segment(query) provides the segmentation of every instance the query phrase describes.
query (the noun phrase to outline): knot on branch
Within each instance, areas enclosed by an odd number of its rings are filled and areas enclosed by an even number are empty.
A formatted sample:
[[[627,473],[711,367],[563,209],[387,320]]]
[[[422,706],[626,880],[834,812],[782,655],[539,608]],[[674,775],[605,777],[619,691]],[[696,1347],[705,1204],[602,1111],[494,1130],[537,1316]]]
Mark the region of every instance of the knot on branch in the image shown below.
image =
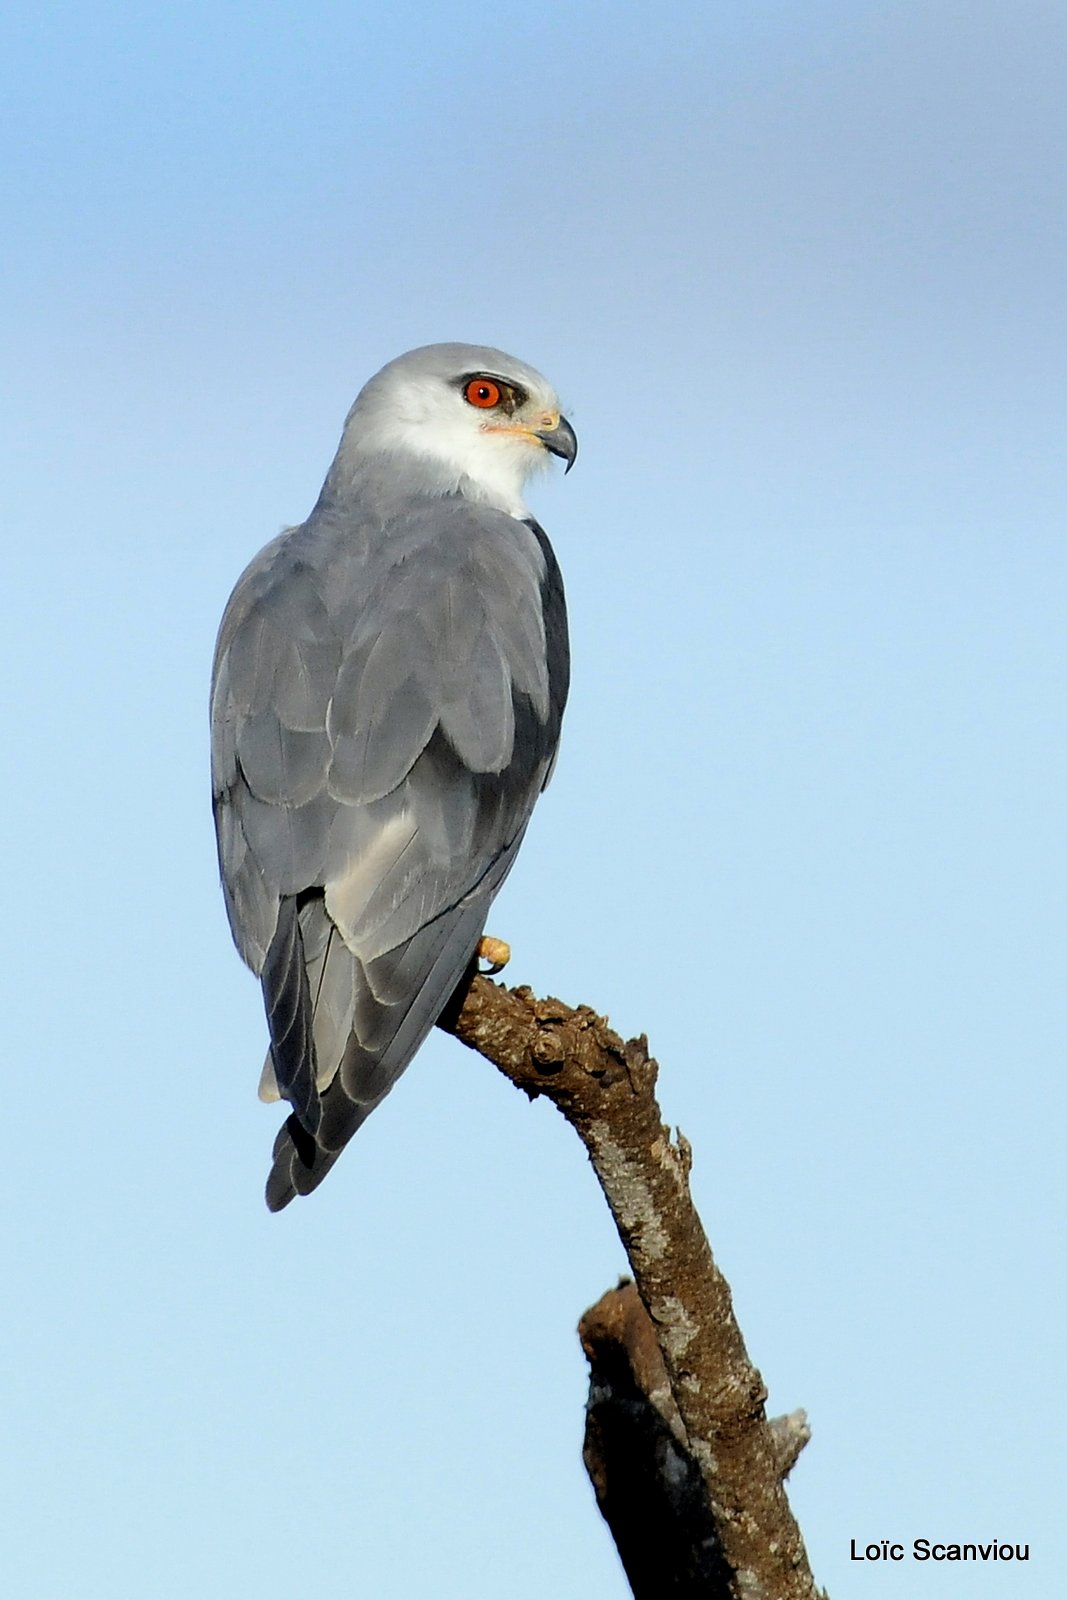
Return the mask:
[[[788,1476],[804,1448],[811,1439],[811,1429],[804,1409],[798,1409],[791,1413],[771,1420],[770,1427],[778,1453],[778,1470],[782,1481]]]
[[[644,1036],[625,1042],[599,1014],[584,1004],[573,1009],[554,997],[539,998],[525,985],[511,990],[477,973],[455,995],[439,1021],[442,1027],[491,1060],[533,1099],[545,1093],[569,1115],[593,1114],[603,1097],[624,1083],[632,1096],[651,1098],[658,1069]]]

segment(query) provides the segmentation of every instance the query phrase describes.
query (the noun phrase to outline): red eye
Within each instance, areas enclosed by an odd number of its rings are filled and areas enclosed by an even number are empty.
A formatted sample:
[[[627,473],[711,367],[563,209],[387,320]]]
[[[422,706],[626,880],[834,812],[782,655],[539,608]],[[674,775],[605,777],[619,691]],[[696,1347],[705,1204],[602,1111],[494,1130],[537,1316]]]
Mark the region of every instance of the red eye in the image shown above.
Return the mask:
[[[501,395],[499,385],[490,379],[483,377],[478,377],[469,381],[464,391],[466,400],[474,406],[484,409],[494,408],[500,403]]]

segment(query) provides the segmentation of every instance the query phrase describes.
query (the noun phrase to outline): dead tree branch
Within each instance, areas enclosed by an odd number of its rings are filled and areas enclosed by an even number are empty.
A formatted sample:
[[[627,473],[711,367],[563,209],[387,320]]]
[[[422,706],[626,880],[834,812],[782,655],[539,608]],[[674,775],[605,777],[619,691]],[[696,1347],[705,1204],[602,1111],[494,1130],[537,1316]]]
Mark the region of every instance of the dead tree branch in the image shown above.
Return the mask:
[[[690,1452],[652,1324],[632,1281],[605,1294],[580,1320],[579,1333],[590,1371],[583,1457],[601,1512],[611,1532],[635,1600],[662,1600],[663,1596],[730,1600],[730,1574],[720,1546],[700,1467]]]
[[[699,1472],[722,1562],[723,1594],[733,1600],[819,1600],[798,1528],[788,1506],[782,1479],[799,1450],[800,1426],[775,1428],[766,1419],[764,1382],[749,1360],[733,1311],[729,1287],[717,1267],[689,1193],[690,1148],[682,1136],[672,1142],[655,1097],[657,1069],[643,1037],[624,1042],[588,1007],[571,1008],[554,999],[538,1000],[527,987],[510,990],[478,975],[442,1025],[493,1063],[532,1098],[547,1095],[579,1134],[595,1169],[628,1256],[641,1299],[651,1319],[679,1421],[685,1451]],[[720,1559],[701,1534],[695,1540],[707,1561]]]

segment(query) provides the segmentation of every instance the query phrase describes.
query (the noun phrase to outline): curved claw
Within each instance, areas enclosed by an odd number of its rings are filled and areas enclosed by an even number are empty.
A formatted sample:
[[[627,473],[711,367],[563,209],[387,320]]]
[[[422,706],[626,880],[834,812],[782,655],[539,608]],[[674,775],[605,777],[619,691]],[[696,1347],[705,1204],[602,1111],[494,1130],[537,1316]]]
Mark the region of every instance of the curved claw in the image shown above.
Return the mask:
[[[479,943],[476,953],[478,959],[487,963],[485,975],[492,976],[500,972],[509,961],[511,956],[510,946],[504,941],[488,936],[483,936]]]

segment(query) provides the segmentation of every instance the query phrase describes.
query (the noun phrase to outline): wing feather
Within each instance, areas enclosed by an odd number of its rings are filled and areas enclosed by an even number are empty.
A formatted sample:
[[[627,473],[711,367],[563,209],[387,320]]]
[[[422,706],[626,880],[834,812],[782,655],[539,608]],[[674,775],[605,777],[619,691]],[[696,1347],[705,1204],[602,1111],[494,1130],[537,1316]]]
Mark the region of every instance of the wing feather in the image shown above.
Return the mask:
[[[312,1136],[319,1127],[320,1109],[314,1078],[315,1059],[312,1032],[312,1006],[296,899],[285,895],[280,903],[276,929],[264,962],[261,981],[271,1042],[270,1051],[277,1088],[293,1104],[294,1113]]]
[[[260,800],[278,806],[302,806],[312,800],[322,789],[331,757],[330,744],[325,731],[302,731],[287,727],[274,709],[245,717],[236,734],[236,754],[248,788]]]
[[[514,734],[514,713],[511,676],[508,664],[487,627],[478,634],[471,649],[465,681],[449,685],[450,692],[440,699],[440,727],[462,762],[474,772],[500,772],[510,759]]]

